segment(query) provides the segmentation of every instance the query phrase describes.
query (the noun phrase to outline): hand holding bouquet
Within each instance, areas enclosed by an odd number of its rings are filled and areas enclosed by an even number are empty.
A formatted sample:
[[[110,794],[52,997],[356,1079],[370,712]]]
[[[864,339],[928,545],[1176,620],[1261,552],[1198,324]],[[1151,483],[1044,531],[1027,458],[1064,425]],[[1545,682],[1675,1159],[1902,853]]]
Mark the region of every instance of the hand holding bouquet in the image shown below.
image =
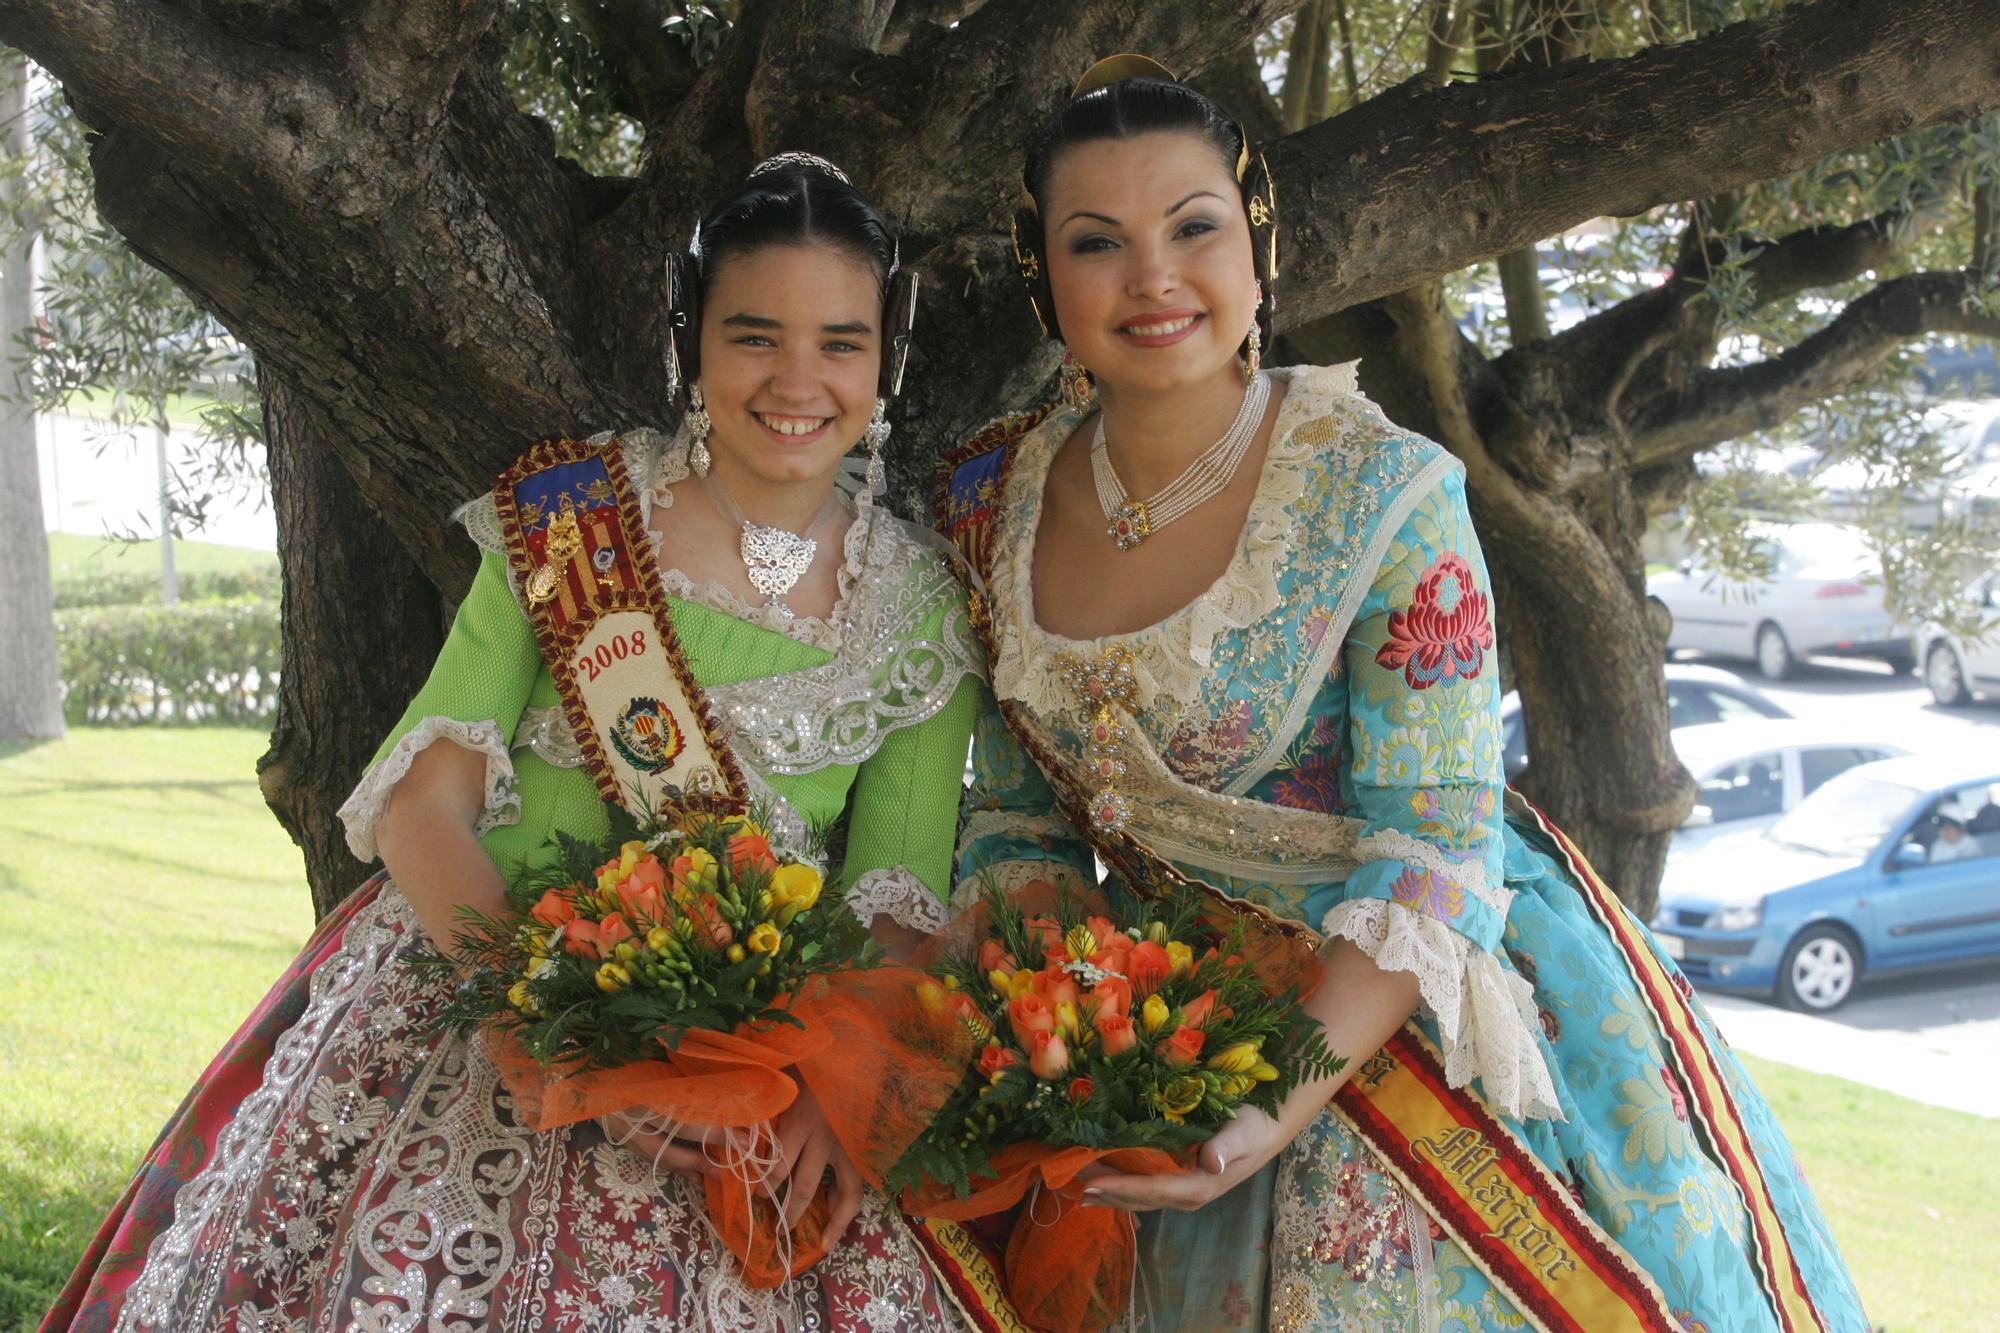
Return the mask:
[[[1007,899],[989,889],[958,950],[941,964],[950,1008],[981,1046],[976,1065],[892,1174],[910,1212],[959,1221],[992,1216],[1029,1200],[1006,1242],[1008,1295],[1021,1315],[1039,1328],[1102,1328],[1124,1312],[1134,1256],[1129,1215],[1108,1207],[1079,1208],[1078,1172],[1095,1163],[1135,1175],[1188,1170],[1192,1150],[1249,1105],[1271,1113],[1301,1079],[1331,1076],[1342,1067],[1298,1002],[1318,978],[1297,968],[1291,950],[1265,950],[1248,922],[1222,914],[1191,889],[1120,919],[1101,900],[1040,885]]]
[[[935,985],[908,968],[877,967],[869,934],[838,899],[822,902],[822,874],[810,861],[776,850],[756,820],[691,812],[670,824],[642,828],[618,806],[608,806],[613,834],[593,843],[558,835],[554,871],[510,890],[514,910],[497,918],[471,914],[455,941],[466,975],[442,1021],[485,1030],[492,1055],[528,1125],[542,1130],[640,1107],[666,1138],[682,1127],[699,1127],[713,1171],[706,1178],[709,1213],[753,1285],[772,1286],[816,1262],[837,1237],[825,1236],[826,1200],[821,1194],[796,1227],[786,1228],[772,1203],[773,1121],[808,1089],[858,1170],[876,1185],[959,1081],[970,1052],[969,1036],[918,994]]]

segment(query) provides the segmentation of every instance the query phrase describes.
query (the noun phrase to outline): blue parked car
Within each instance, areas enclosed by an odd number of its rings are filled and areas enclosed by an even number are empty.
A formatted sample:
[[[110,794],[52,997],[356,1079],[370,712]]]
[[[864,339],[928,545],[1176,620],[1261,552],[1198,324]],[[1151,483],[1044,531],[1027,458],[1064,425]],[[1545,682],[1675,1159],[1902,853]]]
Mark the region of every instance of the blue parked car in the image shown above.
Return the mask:
[[[1770,995],[1795,1008],[1824,1013],[1845,1003],[1862,977],[2000,957],[2000,758],[1989,750],[1977,754],[1901,756],[1857,766],[1831,779],[1767,829],[1719,840],[1669,864],[1652,928],[1692,982],[1717,989]]]

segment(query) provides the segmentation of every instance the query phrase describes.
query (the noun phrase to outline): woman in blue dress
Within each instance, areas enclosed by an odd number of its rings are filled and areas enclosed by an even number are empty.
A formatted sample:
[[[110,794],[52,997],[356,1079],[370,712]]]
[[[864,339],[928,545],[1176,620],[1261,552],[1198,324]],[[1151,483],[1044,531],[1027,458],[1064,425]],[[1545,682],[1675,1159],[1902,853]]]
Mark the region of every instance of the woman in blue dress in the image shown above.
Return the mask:
[[[1094,69],[1030,155],[1016,253],[1045,329],[1066,341],[1066,407],[996,422],[950,460],[943,503],[946,529],[968,556],[998,704],[976,727],[959,891],[1067,875],[1090,881],[1100,860],[1127,889],[1191,878],[1270,925],[1318,943],[1326,979],[1306,1003],[1348,1065],[1337,1078],[1299,1087],[1274,1118],[1250,1111],[1206,1145],[1190,1174],[1095,1178],[1090,1199],[1140,1214],[1139,1315],[1155,1329],[1501,1329],[1866,1330],[1858,1296],[1782,1130],[1671,964],[1556,831],[1503,786],[1491,590],[1456,459],[1392,423],[1357,389],[1353,366],[1259,370],[1277,268],[1276,199],[1239,126],[1155,65],[1124,56]]]

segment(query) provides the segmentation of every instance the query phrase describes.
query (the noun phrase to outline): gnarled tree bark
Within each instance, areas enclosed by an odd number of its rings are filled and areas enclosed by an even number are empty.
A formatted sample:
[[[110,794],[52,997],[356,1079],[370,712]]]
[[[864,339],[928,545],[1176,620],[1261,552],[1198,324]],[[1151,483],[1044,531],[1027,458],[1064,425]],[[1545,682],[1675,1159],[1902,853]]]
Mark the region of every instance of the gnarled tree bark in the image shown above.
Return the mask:
[[[930,278],[894,446],[896,500],[918,512],[938,452],[982,419],[1039,394],[1054,363],[1018,293],[1004,232],[1023,143],[1093,56],[1141,49],[1192,75],[1230,76],[1229,59],[1301,0],[1211,5],[1192,0],[784,0],[747,6],[711,65],[633,79],[647,138],[637,178],[598,180],[556,156],[546,129],[514,107],[498,79],[497,0],[277,0],[254,6],[143,0],[0,0],[0,34],[57,76],[98,138],[93,158],[104,215],[254,350],[301,425],[273,418],[274,464],[298,504],[348,516],[372,546],[406,551],[410,567],[387,572],[382,609],[347,618],[336,589],[290,586],[300,617],[288,647],[288,708],[265,787],[312,853],[316,890],[353,871],[332,850],[332,809],[436,641],[436,608],[410,581],[415,570],[448,602],[470,578],[474,553],[443,519],[535,435],[664,420],[662,255],[685,241],[701,203],[768,152],[807,148],[840,160],[905,232],[904,255]],[[1337,315],[1298,344],[1328,355],[1364,353],[1363,379],[1405,424],[1434,431],[1465,460],[1538,745],[1539,792],[1638,903],[1649,896],[1661,845],[1690,792],[1670,754],[1636,546],[1643,515],[1629,476],[1633,442],[1750,418],[1704,405],[1765,386],[1667,374],[1650,359],[1697,344],[1675,302],[1605,313],[1623,359],[1569,392],[1556,338],[1486,362],[1424,301],[1383,299],[1591,218],[1712,195],[1889,136],[2000,106],[2000,0],[1816,0],[1704,37],[1614,61],[1554,63],[1468,83],[1412,82],[1271,145],[1286,227],[1281,316],[1291,330]],[[643,0],[596,0],[593,32],[616,52],[652,50]],[[334,702],[356,683],[340,660],[380,651],[402,631],[409,660],[370,679],[367,711],[344,723]],[[1923,285],[1881,297],[1875,328],[1937,327],[1945,316]],[[317,511],[288,514],[304,541],[326,530]],[[287,571],[312,579],[294,545]]]

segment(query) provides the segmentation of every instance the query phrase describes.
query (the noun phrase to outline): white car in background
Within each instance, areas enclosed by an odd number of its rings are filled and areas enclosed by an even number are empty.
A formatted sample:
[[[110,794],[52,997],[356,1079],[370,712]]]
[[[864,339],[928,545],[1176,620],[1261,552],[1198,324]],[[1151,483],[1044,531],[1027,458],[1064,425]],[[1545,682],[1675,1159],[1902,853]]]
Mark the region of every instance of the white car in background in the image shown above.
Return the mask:
[[[1943,402],[1925,411],[1924,425],[1951,462],[1952,473],[1916,487],[1901,486],[1891,470],[1859,459],[1843,459],[1812,470],[1808,477],[1819,497],[1820,511],[1826,518],[1839,522],[1860,521],[1874,493],[1896,487],[1901,516],[1914,527],[1928,527],[1942,517],[2000,509],[2000,399]]]
[[[1918,655],[1924,679],[1938,705],[1958,706],[1976,697],[2000,697],[2000,573],[1988,573],[1973,581],[1964,591],[1968,602],[1982,613],[1983,634],[1977,641],[1965,642],[1935,622],[1925,623],[1918,636]]]
[[[1760,524],[1751,530],[1773,564],[1770,576],[1743,583],[1731,581],[1691,560],[1647,578],[1647,590],[1667,607],[1674,619],[1666,648],[1751,658],[1768,679],[1783,679],[1808,654],[1875,656],[1904,671],[1915,664],[1911,635],[1898,625],[1885,606],[1878,560],[1854,529],[1828,523]]]
[[[1670,842],[1669,862],[1723,837],[1764,829],[1833,777],[1860,764],[1908,753],[1906,747],[1876,738],[1859,738],[1841,727],[1810,719],[1758,719],[1676,728],[1671,734],[1674,749],[1700,789],[1695,808]]]
[[[1789,718],[1791,713],[1728,671],[1695,664],[1667,663],[1664,668],[1668,699],[1670,729],[1767,718]],[[1525,722],[1517,691],[1504,695],[1500,708],[1505,773],[1510,781],[1526,769],[1529,760]]]

